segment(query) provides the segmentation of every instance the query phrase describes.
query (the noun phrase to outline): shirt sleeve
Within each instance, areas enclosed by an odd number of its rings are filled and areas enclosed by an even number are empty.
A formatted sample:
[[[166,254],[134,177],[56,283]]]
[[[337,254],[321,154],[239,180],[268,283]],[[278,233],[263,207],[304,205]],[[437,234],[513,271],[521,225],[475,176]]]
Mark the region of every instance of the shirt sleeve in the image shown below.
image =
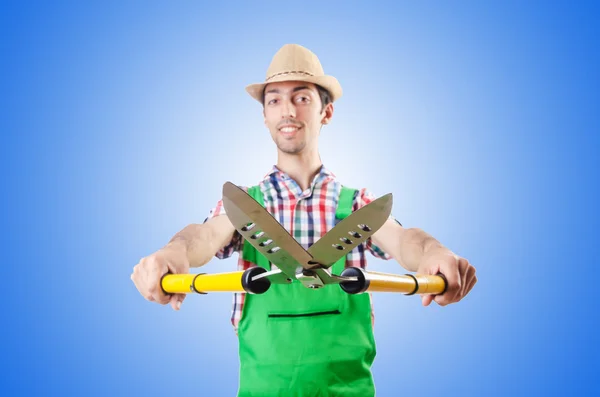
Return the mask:
[[[241,251],[243,243],[243,238],[240,233],[236,229],[230,242],[220,249],[215,255],[218,259],[226,259],[230,257],[235,253]],[[213,218],[222,215],[226,215],[226,213],[222,199],[217,202],[216,206],[211,209],[208,216],[204,221],[204,223]],[[246,187],[240,187],[246,191],[249,189]]]
[[[375,195],[370,191],[364,188],[359,190],[354,202],[353,207],[354,205],[353,212],[354,212],[370,203],[376,199]],[[370,237],[363,245],[374,257],[379,258],[385,260],[389,260],[393,258],[389,254],[385,252],[379,247],[372,242]],[[401,225],[399,221],[397,221],[390,213],[389,219],[393,220]]]

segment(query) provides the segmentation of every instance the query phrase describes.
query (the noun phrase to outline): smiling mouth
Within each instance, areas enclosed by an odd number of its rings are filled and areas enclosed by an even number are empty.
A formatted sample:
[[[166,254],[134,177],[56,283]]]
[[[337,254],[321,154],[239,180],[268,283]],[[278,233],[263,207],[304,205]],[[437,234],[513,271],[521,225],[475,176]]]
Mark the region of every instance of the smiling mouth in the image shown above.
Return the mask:
[[[296,133],[297,131],[301,129],[301,127],[293,126],[284,126],[286,127],[281,127],[279,130],[282,134],[287,135],[292,135]]]

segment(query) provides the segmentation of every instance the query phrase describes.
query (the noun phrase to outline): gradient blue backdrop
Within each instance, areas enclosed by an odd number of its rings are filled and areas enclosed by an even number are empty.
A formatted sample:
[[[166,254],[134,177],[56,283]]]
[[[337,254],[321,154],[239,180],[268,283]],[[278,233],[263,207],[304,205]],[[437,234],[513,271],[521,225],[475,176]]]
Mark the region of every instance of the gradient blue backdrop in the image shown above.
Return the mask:
[[[597,281],[598,256],[599,82],[598,7],[580,2],[425,2],[281,2],[205,4],[198,2],[133,1],[108,3],[3,2],[0,10],[1,78],[1,198],[3,295],[0,388],[2,395],[111,396],[233,396],[238,387],[237,341],[229,322],[231,295],[189,296],[180,312],[144,301],[128,278],[138,259],[157,250],[186,224],[203,221],[227,180],[240,184],[256,184],[275,161],[275,148],[262,122],[261,107],[244,92],[244,85],[262,80],[273,54],[285,43],[299,43],[313,50],[345,89],[331,125],[322,130],[321,159],[346,185],[369,188],[377,194],[394,193],[394,214],[408,227],[421,227],[477,266],[479,283],[459,305],[422,307],[417,297],[375,295],[377,356],[373,369],[379,396],[477,396],[590,395],[599,392]],[[208,263],[203,272],[233,271],[236,258]],[[372,260],[371,269],[402,273],[397,263]]]

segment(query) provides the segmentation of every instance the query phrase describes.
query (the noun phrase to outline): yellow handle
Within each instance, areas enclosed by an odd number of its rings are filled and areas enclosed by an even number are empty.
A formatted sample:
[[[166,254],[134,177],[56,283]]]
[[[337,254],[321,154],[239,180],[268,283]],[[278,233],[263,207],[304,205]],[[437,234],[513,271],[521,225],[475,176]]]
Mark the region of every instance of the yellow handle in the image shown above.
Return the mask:
[[[244,271],[238,271],[234,272],[213,274],[168,274],[163,277],[161,281],[161,285],[166,294],[177,293],[195,293],[218,292],[243,292],[245,291],[242,285],[242,278]]]
[[[409,275],[411,274],[403,275],[366,271],[357,267],[347,267],[340,276],[355,279],[352,281],[344,281],[340,283],[340,287],[346,292],[350,294],[358,294],[366,292],[396,292],[403,293],[407,295],[420,294],[444,294],[448,283],[442,274],[436,275],[427,275],[421,274]]]
[[[446,288],[446,281],[444,277],[440,275],[425,275],[421,274],[409,275],[398,275],[374,272],[365,272],[368,285],[366,291],[373,292],[400,292],[408,295],[417,294],[442,294]]]
[[[264,269],[257,267],[242,271],[213,274],[166,274],[161,281],[161,286],[165,293],[169,294],[176,293],[238,292],[263,293],[269,288],[270,283],[264,279],[260,282],[251,282],[252,277],[265,271]],[[447,284],[443,275],[425,275],[421,274],[409,275],[400,275],[367,271],[356,268],[347,268],[355,272],[346,276],[358,276],[359,280],[355,288],[349,291],[345,284],[341,286],[350,293],[373,292],[397,292],[409,295],[416,294],[441,294],[445,291]]]

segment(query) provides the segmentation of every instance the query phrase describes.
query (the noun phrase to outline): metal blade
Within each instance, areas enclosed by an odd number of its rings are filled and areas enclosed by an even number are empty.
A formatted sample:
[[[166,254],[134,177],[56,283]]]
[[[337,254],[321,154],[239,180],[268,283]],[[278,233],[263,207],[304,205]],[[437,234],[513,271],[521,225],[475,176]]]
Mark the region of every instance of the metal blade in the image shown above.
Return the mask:
[[[373,235],[387,220],[391,212],[393,201],[392,193],[390,193],[377,199],[356,211],[341,221],[308,249],[308,253],[313,256],[313,260],[307,263],[309,269],[323,267],[327,268],[333,265],[338,259],[347,254],[353,249]]]
[[[328,269],[316,269],[313,271],[311,270],[307,272],[313,272],[319,277],[323,284],[338,284],[342,282],[350,282],[359,280],[357,277],[353,277],[332,275]],[[276,269],[266,272],[262,273],[253,277],[252,280],[254,281],[265,278],[269,280],[273,284],[288,284],[292,282],[292,279],[288,278],[280,269]]]
[[[315,269],[314,271],[319,277],[323,282],[325,284],[338,284],[345,281],[357,281],[357,277],[349,277],[336,275],[332,275],[329,269],[323,269]]]
[[[252,281],[255,281],[259,279],[265,278],[269,280],[273,284],[288,284],[292,282],[292,279],[290,278],[281,271],[281,269],[273,269],[275,270],[268,271],[252,277]]]
[[[230,182],[226,182],[223,187],[223,203],[227,215],[234,226],[245,239],[290,278],[296,278],[296,274],[308,265],[312,257],[288,232],[271,214],[247,193],[242,189]]]

